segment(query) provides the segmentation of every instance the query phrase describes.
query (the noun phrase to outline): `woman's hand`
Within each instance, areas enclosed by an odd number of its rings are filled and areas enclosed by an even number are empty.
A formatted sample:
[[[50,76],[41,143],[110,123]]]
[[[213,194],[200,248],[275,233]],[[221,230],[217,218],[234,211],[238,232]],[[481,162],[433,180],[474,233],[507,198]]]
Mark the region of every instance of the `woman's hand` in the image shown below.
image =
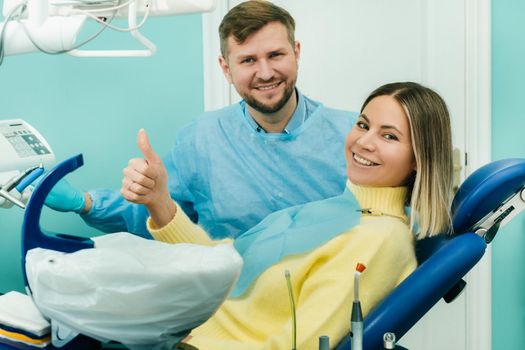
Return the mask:
[[[168,175],[160,157],[155,153],[150,144],[145,130],[142,129],[138,131],[137,142],[138,146],[141,151],[144,158],[134,158],[129,161],[128,165],[123,171],[123,177],[121,191],[120,191],[124,198],[132,203],[143,204],[147,207],[156,228],[161,228],[170,222],[173,218],[176,212],[176,206],[170,196],[168,186]]]

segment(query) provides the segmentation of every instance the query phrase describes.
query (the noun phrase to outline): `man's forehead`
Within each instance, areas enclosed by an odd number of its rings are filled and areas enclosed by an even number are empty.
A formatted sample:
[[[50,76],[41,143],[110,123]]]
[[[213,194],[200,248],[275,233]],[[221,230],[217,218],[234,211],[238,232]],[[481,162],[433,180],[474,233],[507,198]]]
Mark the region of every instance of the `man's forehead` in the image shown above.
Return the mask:
[[[234,57],[245,56],[250,56],[265,55],[269,53],[274,52],[289,50],[291,49],[291,45],[288,43],[268,43],[267,45],[251,46],[238,45],[236,46],[229,46],[229,55]]]
[[[234,57],[249,56],[265,55],[272,52],[284,51],[288,51],[293,50],[293,47],[288,40],[272,40],[256,42],[244,41],[246,42],[239,44],[231,35],[228,39],[228,56]]]

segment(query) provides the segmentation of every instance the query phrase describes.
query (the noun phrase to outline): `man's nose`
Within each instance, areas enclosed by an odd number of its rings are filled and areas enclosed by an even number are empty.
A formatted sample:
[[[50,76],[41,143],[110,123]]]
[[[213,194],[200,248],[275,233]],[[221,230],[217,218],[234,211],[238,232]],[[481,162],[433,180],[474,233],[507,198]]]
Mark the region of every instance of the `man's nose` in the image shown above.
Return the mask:
[[[258,64],[259,62],[258,68],[256,74],[257,78],[267,81],[271,79],[273,77],[274,73],[273,68],[272,68],[270,63],[266,60],[259,60]]]

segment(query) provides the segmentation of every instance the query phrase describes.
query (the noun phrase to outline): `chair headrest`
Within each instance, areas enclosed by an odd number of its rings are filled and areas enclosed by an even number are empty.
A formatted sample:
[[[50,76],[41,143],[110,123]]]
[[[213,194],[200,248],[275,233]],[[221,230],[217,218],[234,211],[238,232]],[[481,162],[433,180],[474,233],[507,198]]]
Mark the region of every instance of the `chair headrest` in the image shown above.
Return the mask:
[[[454,233],[462,233],[468,231],[480,220],[497,208],[508,198],[525,186],[525,159],[517,158],[507,159],[492,162],[478,169],[467,178],[461,186],[456,194],[452,204],[452,217]]]

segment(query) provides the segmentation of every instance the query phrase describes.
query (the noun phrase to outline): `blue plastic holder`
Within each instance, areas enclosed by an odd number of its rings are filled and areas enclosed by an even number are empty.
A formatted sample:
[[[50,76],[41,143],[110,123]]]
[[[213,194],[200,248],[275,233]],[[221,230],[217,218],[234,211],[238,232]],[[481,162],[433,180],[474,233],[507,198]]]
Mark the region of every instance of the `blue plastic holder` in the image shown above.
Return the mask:
[[[37,247],[64,252],[74,252],[83,249],[94,247],[94,243],[91,239],[63,234],[43,231],[40,226],[40,219],[45,200],[48,194],[57,182],[65,176],[83,165],[83,156],[79,154],[60,163],[47,173],[44,177],[36,186],[26,208],[22,228],[22,261],[24,274],[25,284],[28,285],[25,270],[25,257],[28,251]]]
[[[22,229],[22,268],[25,285],[29,288],[25,267],[25,258],[28,251],[38,247],[67,253],[94,247],[94,243],[91,239],[87,238],[51,232],[42,230],[40,226],[40,219],[45,200],[48,194],[57,182],[65,176],[83,165],[83,156],[79,154],[60,163],[47,173],[41,181],[36,186],[26,207]],[[102,348],[101,343],[98,341],[83,335],[79,335],[59,350],[96,350]],[[0,349],[15,349],[7,345],[1,345]],[[47,350],[53,350],[58,349],[50,345],[45,348]]]

